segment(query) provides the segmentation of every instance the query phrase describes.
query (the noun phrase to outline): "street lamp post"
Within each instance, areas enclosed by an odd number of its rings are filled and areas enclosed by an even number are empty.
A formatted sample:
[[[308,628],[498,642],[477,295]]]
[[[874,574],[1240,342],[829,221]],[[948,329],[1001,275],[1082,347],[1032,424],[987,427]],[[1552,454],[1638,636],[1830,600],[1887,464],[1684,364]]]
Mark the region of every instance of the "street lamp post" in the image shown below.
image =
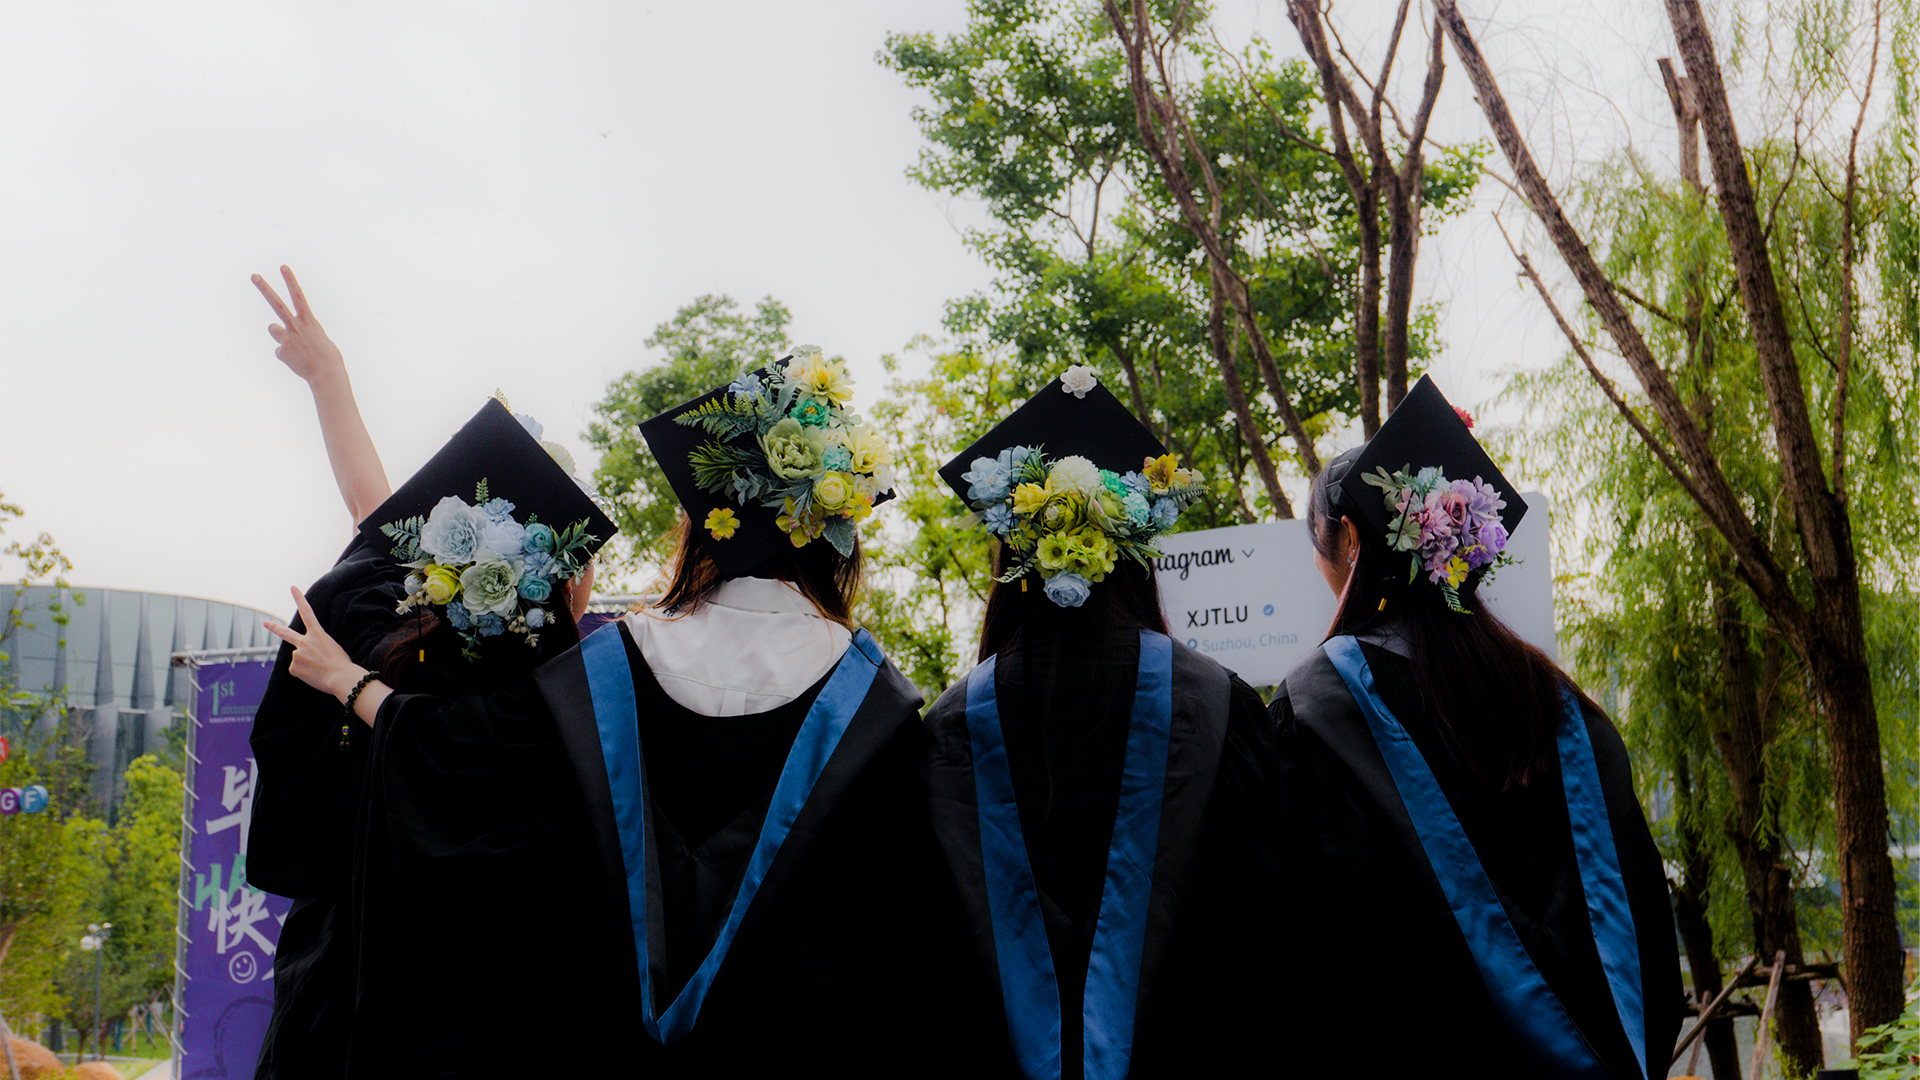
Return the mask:
[[[111,935],[112,923],[89,924],[89,933],[80,940],[79,944],[82,950],[94,952],[96,959],[96,973],[94,1001],[96,1060],[104,1060],[102,1042],[104,1035],[104,1025],[101,1013],[102,1005],[102,968],[105,942]]]

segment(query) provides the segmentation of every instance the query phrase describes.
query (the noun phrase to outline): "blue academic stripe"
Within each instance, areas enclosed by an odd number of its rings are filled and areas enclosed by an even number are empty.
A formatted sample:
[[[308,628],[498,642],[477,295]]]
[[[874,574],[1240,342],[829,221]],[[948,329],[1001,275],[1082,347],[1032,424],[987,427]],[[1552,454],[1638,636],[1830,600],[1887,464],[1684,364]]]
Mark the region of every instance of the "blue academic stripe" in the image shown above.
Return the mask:
[[[645,811],[647,802],[643,753],[639,742],[631,671],[623,633],[595,634],[582,641],[582,652],[620,838],[642,994],[642,1022],[648,1034],[663,1045],[676,1042],[692,1032],[700,1010],[758,890],[852,718],[865,699],[885,658],[868,632],[859,630],[808,712],[783,767],[744,876],[726,920],[703,962],[664,1012],[656,1011],[650,962]]]
[[[1143,630],[1135,695],[1122,770],[1121,787],[1083,1000],[1083,1067],[1086,1080],[1120,1080],[1130,1068],[1139,979],[1162,806],[1171,723],[1172,645],[1167,636]],[[968,675],[966,695],[983,859],[998,970],[1011,1041],[1022,1072],[1033,1080],[1055,1080],[1062,1075],[1062,1022],[1058,984],[1021,826],[994,688],[995,659],[989,656]]]
[[[1618,854],[1593,751],[1580,703],[1570,688],[1563,688],[1564,718],[1557,740],[1578,866],[1597,948],[1620,1021],[1642,1068],[1652,1075],[1645,1042],[1643,992],[1637,936],[1619,865]]]
[[[1512,1031],[1539,1059],[1554,1066],[1558,1075],[1605,1080],[1606,1071],[1527,952],[1466,833],[1418,747],[1379,696],[1369,667],[1355,638],[1343,635],[1326,641],[1325,651],[1360,707],[1496,1008]],[[1556,737],[1583,888],[1604,969],[1619,1015],[1644,1070],[1645,1056],[1637,946],[1596,767],[1577,700],[1570,694]]]

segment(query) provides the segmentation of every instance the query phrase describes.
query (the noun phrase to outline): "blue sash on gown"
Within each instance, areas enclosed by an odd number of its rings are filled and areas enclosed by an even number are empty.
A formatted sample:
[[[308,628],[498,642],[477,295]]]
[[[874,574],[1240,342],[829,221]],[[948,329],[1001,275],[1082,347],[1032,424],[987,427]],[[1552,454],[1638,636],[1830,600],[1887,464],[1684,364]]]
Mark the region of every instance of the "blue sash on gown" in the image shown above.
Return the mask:
[[[621,846],[642,995],[642,1023],[648,1035],[663,1045],[677,1042],[692,1031],[711,986],[730,949],[744,917],[817,780],[870,689],[885,659],[877,644],[865,630],[859,630],[806,715],[785,762],[741,884],[726,919],[707,956],[664,1012],[656,1008],[650,962],[648,900],[654,857],[647,844],[645,767],[638,733],[635,695],[624,633],[614,628],[588,636],[581,646]]]
[[[1329,638],[1323,648],[1360,707],[1487,988],[1507,1025],[1539,1060],[1554,1067],[1558,1076],[1603,1079],[1608,1075],[1592,1049],[1529,956],[1465,832],[1421,752],[1377,692],[1372,672],[1355,637]],[[1616,1010],[1643,1075],[1648,1075],[1639,948],[1591,744],[1578,700],[1567,688],[1556,739],[1580,879],[1598,952]]]
[[[1137,994],[1164,791],[1172,708],[1172,647],[1169,637],[1142,629],[1138,673],[1123,763],[1119,797],[1083,999],[1083,1064],[1085,1080],[1121,1080],[1131,1061]],[[1062,1075],[1062,1024],[1060,995],[1036,885],[1021,828],[994,685],[995,658],[990,657],[969,672],[966,690],[966,719],[971,740],[982,854],[1000,985],[1016,1061],[1029,1080],[1056,1080]]]

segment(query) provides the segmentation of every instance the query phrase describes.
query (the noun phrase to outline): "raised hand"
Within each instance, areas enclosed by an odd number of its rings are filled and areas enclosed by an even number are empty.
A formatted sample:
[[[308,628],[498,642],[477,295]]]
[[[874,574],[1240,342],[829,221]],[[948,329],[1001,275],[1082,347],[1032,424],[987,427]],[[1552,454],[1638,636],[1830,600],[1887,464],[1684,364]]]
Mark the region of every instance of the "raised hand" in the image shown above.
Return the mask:
[[[314,317],[304,293],[289,266],[280,267],[292,304],[291,309],[260,274],[250,279],[282,321],[268,326],[268,332],[278,344],[275,355],[306,382],[313,396],[332,470],[351,518],[357,525],[392,493],[384,470],[357,406],[342,354]]]
[[[354,687],[368,671],[353,661],[345,651],[323,628],[301,590],[294,586],[291,592],[306,630],[302,633],[272,620],[263,622],[267,630],[295,647],[288,671],[296,678],[344,703]],[[367,685],[355,703],[355,714],[371,725],[381,701],[392,691],[384,684],[377,681]]]
[[[255,274],[251,279],[281,322],[268,325],[268,332],[278,345],[274,355],[308,383],[330,376],[344,374],[345,366],[342,354],[313,315],[304,293],[290,268],[283,265],[280,270],[292,302],[291,310],[274,289],[262,276]]]

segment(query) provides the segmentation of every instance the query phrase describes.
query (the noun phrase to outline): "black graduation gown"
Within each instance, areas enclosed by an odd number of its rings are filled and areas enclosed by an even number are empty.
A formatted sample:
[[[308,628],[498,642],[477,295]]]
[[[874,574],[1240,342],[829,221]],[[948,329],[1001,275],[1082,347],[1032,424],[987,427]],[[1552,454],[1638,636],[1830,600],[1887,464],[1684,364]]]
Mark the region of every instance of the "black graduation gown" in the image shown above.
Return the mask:
[[[1270,1044],[1273,1022],[1287,1001],[1281,938],[1274,917],[1283,880],[1275,807],[1272,726],[1257,692],[1212,660],[1172,642],[1173,700],[1165,785],[1137,989],[1130,1077],[1252,1075],[1277,1072],[1280,1049]],[[1018,645],[998,657],[994,678],[1015,798],[1060,992],[1063,1078],[1081,1076],[1082,1006],[1132,707],[1139,652],[1136,629],[1110,631],[1104,667],[1082,660],[1035,659]],[[984,863],[964,679],[942,696],[926,717],[932,740],[929,784],[941,845],[968,912],[974,958],[966,1002],[955,1009],[973,1029],[976,1076],[1018,1076],[996,962],[994,933]],[[1045,726],[1029,713],[1048,709]]]
[[[1382,1073],[1463,1066],[1492,1077],[1554,1075],[1531,1059],[1497,1011],[1364,716],[1323,648],[1290,673],[1271,706],[1278,726],[1285,814],[1289,818],[1297,888],[1286,913],[1299,951],[1298,972],[1312,991],[1301,1000],[1291,1054],[1312,1074],[1358,1060],[1373,1061]],[[1558,760],[1538,780],[1502,793],[1483,785],[1452,759],[1418,698],[1411,661],[1363,637],[1360,646],[1382,699],[1418,747],[1472,844],[1525,950],[1610,1077],[1644,1076],[1618,1018],[1589,923]],[[1629,756],[1607,717],[1588,708],[1584,715],[1637,937],[1644,1007],[1644,1039],[1658,1076],[1662,1076],[1680,1025],[1678,952],[1662,864],[1634,793]]]
[[[478,957],[460,966],[443,948],[433,965],[456,964],[442,976],[418,963],[390,1005],[422,1000],[417,989],[499,1002],[479,1027],[459,1016],[444,1019],[455,1033],[432,1048],[461,1075],[479,1075],[503,1044],[525,1046],[526,1038],[470,1035],[517,1019],[533,997],[548,996],[568,1003],[568,1039],[584,1037],[647,1076],[730,1076],[815,1066],[849,1077],[944,1072],[927,1047],[953,974],[965,961],[964,931],[931,835],[922,782],[926,737],[916,719],[920,694],[890,663],[882,664],[747,910],[690,1035],[662,1047],[642,1030],[638,960],[619,825],[582,652],[578,647],[541,668],[528,691],[452,702],[402,694],[387,699],[377,720],[374,814],[405,822],[367,850],[387,852],[381,871],[426,881],[424,904],[444,890],[503,888],[508,899],[487,901],[492,934],[458,943]],[[614,626],[631,672],[638,738],[649,754],[647,817],[654,829],[657,888],[639,898],[661,929],[650,967],[659,1008],[670,1001],[724,922],[788,749],[819,686],[791,706],[745,717],[698,717],[666,697],[623,626]],[[524,1071],[524,1052],[492,1063]],[[488,1052],[465,1052],[462,1045],[479,1036]]]
[[[353,834],[369,743],[360,724],[346,747],[341,746],[342,708],[337,701],[290,676],[291,646],[283,644],[254,720],[250,738],[256,774],[246,874],[251,886],[295,900],[281,931],[274,959],[274,1007],[256,1076],[264,1078],[338,1077],[344,1065],[354,985],[351,914],[345,903],[351,877]],[[372,652],[393,625],[404,572],[389,558],[385,546],[358,532],[335,566],[307,590],[308,600],[330,634],[363,666],[378,667]]]

